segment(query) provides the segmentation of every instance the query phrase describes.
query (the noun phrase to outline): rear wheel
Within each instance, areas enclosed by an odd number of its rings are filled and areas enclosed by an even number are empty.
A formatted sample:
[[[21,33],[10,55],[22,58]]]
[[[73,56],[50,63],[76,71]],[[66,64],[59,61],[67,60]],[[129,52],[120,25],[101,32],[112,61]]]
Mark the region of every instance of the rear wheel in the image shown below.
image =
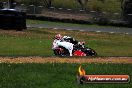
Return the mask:
[[[65,47],[61,47],[60,46],[61,50],[60,56],[70,56],[70,54],[68,50],[69,49],[63,48]]]
[[[59,49],[54,50],[54,54],[57,56],[70,56],[69,51],[65,48],[61,46],[60,45]]]

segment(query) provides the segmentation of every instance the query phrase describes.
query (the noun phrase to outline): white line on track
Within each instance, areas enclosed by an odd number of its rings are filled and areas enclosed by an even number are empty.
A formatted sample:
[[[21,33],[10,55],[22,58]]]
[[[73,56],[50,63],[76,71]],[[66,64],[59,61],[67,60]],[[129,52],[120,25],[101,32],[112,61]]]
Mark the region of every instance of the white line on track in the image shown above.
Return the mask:
[[[71,29],[65,29],[68,30],[73,30]]]
[[[37,27],[41,29],[42,28],[44,27]]]
[[[96,31],[98,33],[102,31]]]
[[[82,31],[86,31],[84,30],[79,30]]]
[[[30,27],[32,26],[28,26],[26,27]]]
[[[52,28],[55,29],[59,29],[57,28]]]
[[[115,32],[108,32],[112,34]]]

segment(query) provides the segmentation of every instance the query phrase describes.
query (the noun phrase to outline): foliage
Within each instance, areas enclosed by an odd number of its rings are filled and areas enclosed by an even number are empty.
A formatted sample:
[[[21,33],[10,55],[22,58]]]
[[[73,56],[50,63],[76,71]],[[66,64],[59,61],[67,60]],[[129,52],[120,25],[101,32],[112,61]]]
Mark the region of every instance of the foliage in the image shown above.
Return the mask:
[[[104,12],[102,11],[111,12],[121,12],[121,0],[16,0],[16,2],[21,3],[23,3],[27,5],[32,5],[30,4],[38,5],[42,5],[46,7],[50,7],[52,6],[65,8],[76,9],[80,9],[93,10],[100,11]],[[0,1],[1,3],[2,1],[2,0]]]

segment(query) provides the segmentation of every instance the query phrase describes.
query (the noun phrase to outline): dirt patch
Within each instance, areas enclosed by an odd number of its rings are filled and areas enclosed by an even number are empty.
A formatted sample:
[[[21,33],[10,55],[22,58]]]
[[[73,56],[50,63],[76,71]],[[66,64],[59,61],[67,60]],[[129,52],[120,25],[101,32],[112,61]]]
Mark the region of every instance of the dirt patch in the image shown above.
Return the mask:
[[[104,57],[102,58],[103,57],[91,58],[92,57],[83,58],[79,57],[81,58],[67,58],[53,57],[0,57],[0,63],[119,63],[132,64],[132,57]]]
[[[59,11],[54,11],[44,10],[44,12],[41,12],[44,14],[38,14],[38,16],[52,17],[60,19],[69,19],[82,20],[88,20],[92,18],[92,15],[88,14],[84,13],[86,14],[82,13],[84,14],[80,13],[70,13]]]
[[[8,35],[18,36],[21,35],[25,35],[27,33],[25,31],[21,31],[11,30],[4,30],[0,29],[0,34],[3,35],[1,34]]]

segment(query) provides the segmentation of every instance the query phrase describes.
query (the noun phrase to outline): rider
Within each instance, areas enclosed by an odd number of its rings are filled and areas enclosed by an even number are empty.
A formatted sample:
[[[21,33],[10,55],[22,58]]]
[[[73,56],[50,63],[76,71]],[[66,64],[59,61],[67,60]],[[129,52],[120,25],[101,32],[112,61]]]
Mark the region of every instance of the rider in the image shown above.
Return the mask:
[[[73,38],[68,36],[64,36],[62,39],[62,41],[70,42],[71,43],[75,45],[73,46],[77,48],[84,47],[85,42],[79,42]]]
[[[63,36],[62,38],[61,34],[57,34],[56,36],[55,34],[55,39],[53,43],[52,49],[55,50],[57,48],[59,47],[57,46],[62,46],[66,48],[66,50],[67,48],[70,54],[70,56],[72,56],[73,46],[75,44],[69,43],[71,42],[64,41]]]
[[[73,38],[69,36],[65,36],[62,38],[62,42],[63,41],[69,42],[75,45],[79,44],[78,43],[78,41]]]
[[[60,42],[62,38],[61,34],[57,34],[56,36],[55,34],[55,38],[53,42],[52,48],[53,50],[57,48],[58,47],[57,42]]]

